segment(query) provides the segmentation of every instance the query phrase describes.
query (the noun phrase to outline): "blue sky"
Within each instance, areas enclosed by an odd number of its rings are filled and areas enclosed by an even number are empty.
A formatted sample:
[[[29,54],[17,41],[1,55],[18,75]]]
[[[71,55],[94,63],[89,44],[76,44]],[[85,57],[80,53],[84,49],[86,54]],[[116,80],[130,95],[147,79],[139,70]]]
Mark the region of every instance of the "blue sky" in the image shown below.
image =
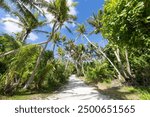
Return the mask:
[[[105,0],[74,0],[74,1],[78,2],[78,3],[77,7],[72,11],[75,12],[77,15],[77,19],[78,17],[77,22],[80,23],[87,23],[86,21],[93,13],[97,13],[98,9],[102,9],[102,8],[104,1]],[[9,22],[7,23],[0,23],[0,33],[4,33],[7,32],[11,33],[11,31],[20,31],[20,29],[15,27],[15,24],[10,24]],[[28,41],[28,43],[37,43],[45,41],[47,39],[46,36],[40,33],[36,34],[38,33],[32,33],[29,38]],[[107,44],[106,40],[102,39],[101,35],[99,34],[97,35],[93,35],[89,37],[92,42],[96,42],[100,44],[99,45],[103,46]],[[63,29],[61,30],[62,34],[64,34],[68,37],[72,39],[76,38],[75,32],[74,34],[72,34],[68,33],[67,30]],[[8,14],[1,10],[0,11],[0,17],[1,21],[3,19],[11,18],[13,16],[8,15]],[[79,39],[78,38],[77,43],[82,43],[86,44],[88,42],[85,40]],[[50,27],[43,27],[42,30],[46,30],[49,31],[51,30]],[[87,27],[88,31],[90,31],[93,29],[88,25]],[[76,28],[71,26],[71,30],[73,30]],[[50,46],[49,46],[50,48],[52,47]],[[73,1],[71,0],[69,0],[71,1]]]

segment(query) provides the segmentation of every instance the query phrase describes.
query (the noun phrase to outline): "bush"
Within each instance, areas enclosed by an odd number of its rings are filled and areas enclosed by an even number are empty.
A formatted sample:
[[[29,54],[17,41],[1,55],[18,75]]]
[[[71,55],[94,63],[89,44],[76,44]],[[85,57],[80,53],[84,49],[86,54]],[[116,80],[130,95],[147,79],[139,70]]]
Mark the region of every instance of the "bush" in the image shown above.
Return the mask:
[[[85,73],[87,80],[87,81],[96,83],[99,82],[104,82],[104,81],[108,82],[113,78],[114,74],[114,73],[113,69],[110,68],[107,62],[100,63],[98,62],[94,62],[94,65],[92,62],[92,65],[87,66],[87,71]]]
[[[17,53],[13,55],[11,59],[9,61],[11,62],[6,66],[8,67],[6,71],[5,70],[5,74],[4,72],[0,81],[2,86],[4,85],[4,86],[2,90],[4,90],[4,94],[11,94],[15,91],[18,89],[16,88],[23,87],[23,84],[27,81],[33,70],[38,56],[39,54],[40,46],[36,45],[29,45],[21,47]]]
[[[65,69],[65,64],[58,60],[54,60],[52,61],[47,64],[47,68],[49,68],[49,69],[46,76],[45,75],[45,79],[43,85],[43,86],[51,90],[53,90],[57,89],[68,81],[69,77],[70,76],[72,71],[71,72],[70,67],[67,69]]]
[[[150,61],[150,55],[149,57],[148,53],[143,54],[145,55],[141,55],[138,57],[133,57],[131,61],[131,64],[134,71],[134,73],[136,77],[135,79],[134,79],[137,84],[143,86],[149,86],[150,84],[150,72],[149,74],[150,68],[150,63],[149,65]]]

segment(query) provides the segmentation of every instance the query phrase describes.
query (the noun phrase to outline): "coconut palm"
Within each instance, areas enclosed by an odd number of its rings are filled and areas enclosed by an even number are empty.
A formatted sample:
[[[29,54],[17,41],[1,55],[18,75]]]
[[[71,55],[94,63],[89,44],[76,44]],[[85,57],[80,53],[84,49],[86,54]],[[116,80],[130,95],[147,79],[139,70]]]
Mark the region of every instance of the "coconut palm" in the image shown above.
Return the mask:
[[[60,32],[58,32],[54,34],[52,42],[53,44],[53,53],[56,53],[55,52],[55,48],[56,46],[60,46],[66,39],[66,36],[65,35],[61,35]],[[54,54],[54,55],[55,55],[56,54]]]
[[[28,88],[28,87],[30,84],[34,79],[34,77],[40,63],[41,59],[43,55],[43,53],[47,47],[49,42],[52,40],[53,40],[54,36],[55,33],[62,28],[62,27],[66,22],[71,23],[73,19],[74,21],[75,17],[75,16],[69,14],[69,6],[67,6],[67,1],[65,0],[53,0],[55,1],[51,1],[48,6],[48,9],[47,9],[49,13],[51,13],[54,17],[53,21],[51,22],[53,23],[52,30],[49,37],[42,50],[37,60],[36,65],[33,71],[31,76],[28,80],[24,87],[24,89]]]
[[[114,51],[114,53],[118,62],[119,66],[121,70],[120,70],[122,74],[123,77],[126,78],[132,77],[131,72],[130,66],[128,58],[128,54],[127,49],[125,49],[125,53],[127,65],[127,71],[128,73],[126,73],[124,66],[122,63],[121,59],[119,53],[120,55],[119,48],[118,46],[116,49],[116,44],[112,42],[110,42]],[[100,34],[101,32],[102,24],[101,20],[102,22],[103,11],[101,10],[99,10],[97,14],[93,14],[93,16],[88,19],[88,23],[94,28],[94,32],[93,30],[91,34],[93,33],[96,34]],[[128,74],[129,76],[126,75]]]
[[[42,26],[46,24],[46,21],[39,21],[38,18],[38,14],[36,13],[33,14],[25,5],[19,2],[16,2],[17,7],[19,10],[19,12],[12,12],[12,14],[18,17],[19,21],[20,22],[18,22],[11,20],[4,20],[5,22],[7,21],[15,23],[19,25],[23,29],[21,34],[19,38],[20,41],[24,43],[25,43],[26,40],[29,34],[35,29],[37,29],[37,28]]]
[[[20,10],[18,6],[17,7],[17,3],[20,3],[26,6],[28,6],[29,9],[35,10],[43,14],[44,13],[42,9],[41,8],[41,4],[45,4],[48,3],[44,0],[8,0],[10,1],[6,0],[2,0],[0,1],[4,1],[2,2],[8,5],[9,4],[16,5],[14,6],[18,9],[16,10]]]
[[[7,3],[6,4],[5,0],[0,0],[0,9],[2,9],[6,11],[6,12],[10,12],[11,10]]]
[[[94,15],[92,16],[87,20],[89,24],[93,27],[94,27],[94,31],[91,32],[97,34],[101,32],[102,22],[101,24],[102,14],[103,14],[102,10],[99,10],[97,16],[96,14],[92,14]]]
[[[81,36],[87,40],[94,48],[95,46],[95,48],[98,52],[100,54],[105,58],[107,59],[109,63],[113,66],[117,73],[118,73],[119,79],[121,79],[121,74],[119,70],[117,68],[113,63],[102,50],[101,48],[100,48],[90,41],[90,39],[85,35],[87,34],[85,25],[83,24],[80,25],[79,24],[76,30],[78,32],[79,36]]]

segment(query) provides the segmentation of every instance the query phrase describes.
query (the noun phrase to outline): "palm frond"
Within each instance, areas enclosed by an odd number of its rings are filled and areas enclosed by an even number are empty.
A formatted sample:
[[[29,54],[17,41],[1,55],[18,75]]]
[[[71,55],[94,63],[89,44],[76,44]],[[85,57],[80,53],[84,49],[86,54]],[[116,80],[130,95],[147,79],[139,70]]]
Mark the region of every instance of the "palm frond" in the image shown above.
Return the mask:
[[[65,27],[68,31],[69,33],[73,34],[70,28],[69,28],[66,24]]]
[[[42,33],[49,34],[49,32],[40,30],[32,30],[37,33]]]
[[[0,8],[6,11],[6,12],[10,12],[11,10],[11,9],[6,2],[3,1],[5,0],[0,0]]]
[[[9,22],[19,25],[20,27],[24,27],[24,25],[23,25],[19,22],[12,20],[1,20],[4,22]]]

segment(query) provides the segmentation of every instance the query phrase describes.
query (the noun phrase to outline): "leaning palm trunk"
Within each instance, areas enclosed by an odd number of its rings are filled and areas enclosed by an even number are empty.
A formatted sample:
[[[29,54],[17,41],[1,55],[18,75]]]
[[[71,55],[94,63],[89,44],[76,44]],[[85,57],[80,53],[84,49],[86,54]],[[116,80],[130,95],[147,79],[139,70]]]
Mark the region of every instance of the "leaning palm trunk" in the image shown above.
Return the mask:
[[[18,49],[13,50],[0,54],[0,58],[4,57],[11,54],[14,54],[19,51],[19,47]],[[43,41],[45,42],[38,43],[35,45],[42,45],[47,43],[47,41]]]
[[[117,61],[121,70],[122,75],[125,79],[129,78],[126,73],[125,69],[120,58],[120,53],[118,47],[117,50],[114,51],[114,53],[117,59]]]
[[[21,42],[25,43],[25,42],[31,31],[30,30],[26,30],[25,34],[21,40]]]
[[[53,55],[55,55],[55,48],[56,44],[54,42],[53,47]]]
[[[86,35],[83,35],[89,43],[97,49],[98,49],[98,50],[109,62],[114,68],[117,73],[118,73],[118,77],[120,80],[124,80],[122,77],[122,76],[120,72],[117,68],[113,63],[102,50],[95,45],[90,41]]]
[[[85,77],[85,75],[84,64],[83,62],[81,65],[82,72]]]
[[[16,50],[12,50],[2,54],[0,54],[0,58],[3,57],[4,57],[10,54],[14,54],[18,51],[20,50],[18,49],[14,49]]]
[[[125,50],[126,62],[127,71],[130,76],[132,76],[130,65],[128,57],[128,52],[126,48]]]
[[[28,87],[33,80],[36,72],[40,63],[41,59],[46,48],[48,44],[48,42],[47,42],[44,47],[44,49],[43,47],[38,58],[36,62],[36,64],[34,69],[31,75],[31,76],[27,82],[24,87],[24,89],[28,88]]]
[[[65,64],[65,70],[67,70],[68,69],[69,61],[68,59],[66,63],[65,62],[66,66]]]
[[[28,80],[24,87],[24,89],[27,89],[28,88],[30,84],[34,79],[35,74],[40,64],[41,59],[46,48],[47,48],[48,44],[49,43],[51,39],[48,39],[48,40],[45,45],[44,48],[43,47],[38,58],[36,62],[35,68],[34,69],[31,75],[31,76]],[[57,28],[56,30],[56,21],[53,26],[51,38],[53,38],[54,33],[59,29]]]

